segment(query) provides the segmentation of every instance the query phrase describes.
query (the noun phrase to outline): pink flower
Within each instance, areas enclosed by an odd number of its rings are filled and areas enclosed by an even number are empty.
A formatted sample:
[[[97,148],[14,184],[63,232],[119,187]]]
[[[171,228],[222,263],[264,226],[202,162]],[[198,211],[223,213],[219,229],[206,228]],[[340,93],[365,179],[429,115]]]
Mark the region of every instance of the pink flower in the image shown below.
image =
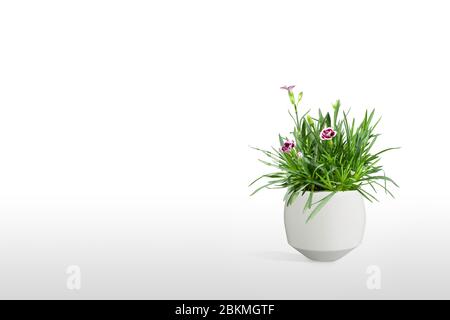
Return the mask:
[[[292,85],[288,86],[283,86],[279,88],[282,89],[286,90],[290,93],[291,93],[295,86],[296,85]]]
[[[321,140],[330,140],[334,137],[336,136],[336,132],[330,127],[328,128],[326,128],[321,131],[320,136]]]
[[[297,154],[298,157],[301,158],[303,157],[303,155],[301,151],[300,150]]]
[[[281,151],[284,153],[289,153],[295,146],[295,145],[294,141],[290,140],[286,140],[283,144],[282,148],[281,146]]]

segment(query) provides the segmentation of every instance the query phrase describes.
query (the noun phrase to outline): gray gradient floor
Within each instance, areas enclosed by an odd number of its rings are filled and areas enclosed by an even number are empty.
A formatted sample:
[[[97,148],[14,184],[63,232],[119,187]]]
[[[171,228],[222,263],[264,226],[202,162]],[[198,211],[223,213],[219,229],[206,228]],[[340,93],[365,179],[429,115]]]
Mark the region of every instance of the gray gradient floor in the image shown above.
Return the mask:
[[[0,222],[0,298],[99,298],[204,299],[265,299],[360,298],[367,299],[390,298],[450,298],[449,221],[442,206],[436,205],[425,208],[417,199],[407,198],[368,206],[367,230],[363,244],[340,261],[332,263],[320,263],[309,261],[287,245],[284,233],[281,206],[274,198],[261,196],[250,200],[246,198],[236,199],[227,204],[218,198],[198,203],[181,199],[175,203],[168,200],[155,203],[143,198],[124,198],[60,199],[64,205],[42,199],[28,199],[28,203],[3,200]],[[68,290],[66,268],[72,265],[79,266],[81,271],[81,290]],[[368,290],[368,268],[374,265],[381,269],[381,290]],[[423,214],[422,210],[434,211],[433,220]],[[219,208],[214,203],[222,203]]]

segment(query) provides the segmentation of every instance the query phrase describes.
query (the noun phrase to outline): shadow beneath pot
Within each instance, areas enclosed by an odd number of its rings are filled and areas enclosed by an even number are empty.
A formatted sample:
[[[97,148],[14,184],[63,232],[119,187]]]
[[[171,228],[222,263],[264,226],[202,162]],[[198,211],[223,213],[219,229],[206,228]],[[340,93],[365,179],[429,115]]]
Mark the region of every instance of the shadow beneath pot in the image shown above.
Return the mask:
[[[252,253],[253,256],[261,258],[267,260],[277,261],[292,262],[314,263],[315,262],[298,253],[293,253],[281,251],[267,251],[265,252],[260,252]]]

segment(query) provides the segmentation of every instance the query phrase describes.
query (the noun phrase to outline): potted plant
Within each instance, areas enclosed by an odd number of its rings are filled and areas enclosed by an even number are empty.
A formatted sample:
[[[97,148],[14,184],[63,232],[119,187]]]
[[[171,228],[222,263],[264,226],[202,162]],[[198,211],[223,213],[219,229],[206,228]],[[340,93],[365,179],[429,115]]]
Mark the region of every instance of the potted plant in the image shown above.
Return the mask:
[[[379,187],[392,197],[387,184],[397,185],[392,179],[386,176],[379,162],[382,153],[397,148],[389,148],[373,153],[372,148],[379,135],[374,131],[380,120],[374,120],[375,110],[365,112],[364,118],[358,123],[349,117],[349,111],[340,111],[340,100],[333,104],[331,112],[322,113],[319,108],[317,117],[312,117],[308,111],[299,116],[298,108],[303,96],[302,92],[295,96],[292,86],[284,86],[293,108],[289,113],[294,123],[294,128],[289,137],[279,136],[280,147],[269,150],[255,149],[263,153],[266,159],[260,161],[269,166],[276,168],[275,172],[264,174],[249,185],[251,186],[262,179],[267,181],[255,190],[252,195],[264,188],[286,188],[284,212],[285,227],[288,243],[308,258],[320,261],[333,261],[342,257],[361,243],[365,227],[365,213],[364,200],[378,201],[373,194]]]

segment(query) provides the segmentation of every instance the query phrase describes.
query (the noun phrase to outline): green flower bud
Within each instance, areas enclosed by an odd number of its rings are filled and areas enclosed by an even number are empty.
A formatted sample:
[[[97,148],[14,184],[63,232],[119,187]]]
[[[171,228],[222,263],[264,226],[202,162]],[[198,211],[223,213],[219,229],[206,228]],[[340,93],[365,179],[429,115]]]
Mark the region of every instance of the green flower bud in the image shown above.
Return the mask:
[[[290,101],[294,106],[295,104],[295,100],[294,95],[292,91],[289,91],[288,93],[290,100]]]
[[[304,92],[299,92],[297,100],[297,104],[299,104],[302,99],[303,93]]]

